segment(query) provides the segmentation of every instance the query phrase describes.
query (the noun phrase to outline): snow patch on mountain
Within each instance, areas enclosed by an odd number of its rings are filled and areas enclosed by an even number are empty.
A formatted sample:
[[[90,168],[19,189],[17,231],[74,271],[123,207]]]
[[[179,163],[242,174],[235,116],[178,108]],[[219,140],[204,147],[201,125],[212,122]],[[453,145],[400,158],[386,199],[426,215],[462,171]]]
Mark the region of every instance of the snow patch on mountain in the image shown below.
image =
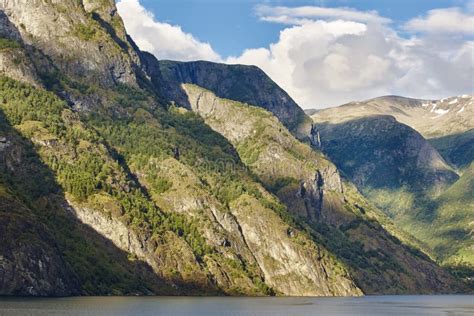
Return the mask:
[[[448,104],[450,104],[450,105],[458,103],[458,98],[455,98],[455,99],[449,102]]]
[[[439,115],[436,117],[439,117],[443,115],[444,115],[450,111],[448,110],[438,109],[433,112]]]

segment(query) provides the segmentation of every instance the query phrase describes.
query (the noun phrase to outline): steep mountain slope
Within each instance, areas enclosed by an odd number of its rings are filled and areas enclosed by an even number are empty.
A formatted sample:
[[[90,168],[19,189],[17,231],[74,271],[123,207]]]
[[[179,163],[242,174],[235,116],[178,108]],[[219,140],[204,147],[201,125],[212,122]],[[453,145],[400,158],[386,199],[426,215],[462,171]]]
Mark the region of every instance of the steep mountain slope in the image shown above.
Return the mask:
[[[34,50],[52,60],[63,76],[70,76],[79,81],[90,81],[99,82],[103,85],[110,87],[119,82],[136,85],[135,63],[138,62],[138,57],[127,41],[124,27],[115,7],[115,1],[111,0],[96,1],[92,0],[82,1],[57,1],[51,2],[19,0],[17,1],[3,1],[0,8],[4,11],[10,21],[16,28],[27,48]]]
[[[178,105],[189,108],[189,103],[185,93],[181,88],[182,83],[195,84],[214,92],[218,96],[238,101],[243,103],[254,104],[262,107],[271,112],[284,123],[286,127],[302,138],[308,137],[310,130],[310,120],[299,106],[293,101],[289,95],[274,82],[260,69],[254,66],[234,65],[228,65],[202,61],[190,62],[158,61],[151,55],[144,53],[142,59],[148,73],[166,98],[173,101]]]
[[[474,263],[468,254],[472,251],[473,239],[470,224],[474,219],[474,195],[471,190],[465,191],[472,179],[472,173],[469,166],[473,160],[474,123],[472,114],[474,101],[470,95],[436,101],[425,101],[394,97],[384,97],[362,102],[348,104],[337,108],[318,111],[312,117],[320,134],[322,149],[368,198],[396,220],[400,227],[413,234],[432,248],[439,261],[449,265],[455,262],[462,262],[472,267]],[[464,192],[463,198],[449,198],[451,192]],[[435,138],[426,140],[422,135]],[[455,173],[461,173],[461,180]],[[438,148],[445,159],[435,149]],[[450,167],[448,162],[458,169]]]
[[[428,140],[439,152],[448,162],[459,169],[462,174],[465,168],[469,166],[472,161],[474,161],[474,128],[465,132],[444,136],[428,139]]]
[[[256,175],[264,185],[284,202],[293,215],[288,221],[294,221],[310,232],[313,237],[339,256],[349,267],[353,273],[357,284],[367,293],[397,293],[434,292],[440,283],[450,284],[450,277],[426,257],[409,246],[401,244],[398,237],[410,244],[409,237],[398,232],[380,212],[364,200],[351,185],[341,180],[334,165],[319,153],[295,139],[285,127],[270,113],[260,108],[217,97],[211,92],[194,85],[183,85],[183,89],[187,93],[192,110],[200,114],[211,127],[226,137],[236,148],[243,161]]]
[[[474,201],[473,197],[474,187],[474,162],[469,166],[465,171],[458,181],[451,186],[436,199],[436,215],[435,220],[430,227],[435,233],[426,231],[425,234],[431,237],[435,236],[435,240],[431,244],[436,247],[437,252],[445,254],[444,258],[447,264],[457,266],[468,265],[474,263],[474,240],[472,237],[474,233]]]
[[[2,294],[46,295],[53,294],[117,294],[146,293],[167,294],[332,295],[358,295],[362,294],[340,260],[298,228],[284,221],[286,208],[259,183],[242,163],[231,144],[204,124],[197,116],[161,106],[157,86],[147,80],[133,45],[127,38],[112,1],[70,1],[58,3],[18,1],[3,2],[0,7],[5,13],[2,25],[17,30],[18,38],[3,32],[5,46],[0,51],[4,65],[0,93],[0,108],[4,115],[1,127],[9,131],[0,140],[3,157],[1,161],[2,181],[26,205],[28,216],[14,224],[21,227],[39,215],[52,236],[34,236],[56,262],[46,261],[48,273],[41,273],[44,260],[36,262],[39,273],[33,274],[31,282],[45,284],[45,290],[28,293],[28,283],[16,292],[8,279],[2,279]],[[54,265],[60,275],[64,274],[64,288],[49,292],[46,284],[54,284]],[[6,238],[5,257],[9,259],[17,241],[13,238]],[[21,258],[29,255],[28,247],[20,256],[14,256],[9,266],[21,266]],[[24,70],[16,71],[16,56],[21,56]],[[29,149],[19,157],[24,146]],[[2,203],[9,198],[2,194]]]
[[[0,278],[2,295],[103,295],[107,294],[358,295],[365,293],[442,293],[462,290],[455,280],[423,254],[401,243],[394,235],[412,244],[417,243],[394,228],[380,212],[365,201],[351,185],[341,180],[333,164],[295,139],[277,119],[262,108],[270,110],[297,135],[306,136],[309,131],[303,111],[257,68],[200,63],[183,65],[171,62],[159,63],[148,54],[140,52],[126,34],[112,0],[20,1],[0,2],[0,70],[3,75],[0,79],[0,211],[8,226],[1,224],[0,229],[7,234],[1,249],[0,275],[14,278]],[[215,89],[245,102],[255,100],[262,109],[240,104],[226,124],[212,125],[222,135],[211,129],[199,115],[163,103],[185,78],[166,73],[166,69],[197,72],[190,79],[206,82]],[[8,236],[23,231],[24,235]],[[295,221],[290,214],[299,216]]]
[[[374,194],[373,198],[387,199],[378,203],[395,217],[399,212],[410,211],[411,206],[405,205],[397,207],[396,201],[407,202],[434,196],[439,194],[458,179],[457,175],[438,153],[421,135],[411,128],[398,122],[392,116],[376,116],[353,120],[338,124],[326,123],[316,123],[320,133],[323,150],[368,196]],[[398,194],[407,194],[411,196],[399,201]]]
[[[20,126],[14,128],[4,115],[5,103],[3,103],[0,118],[0,181],[2,188],[0,199],[2,222],[2,279],[0,288],[2,295],[54,295],[89,294],[179,293],[175,289],[161,281],[146,264],[138,260],[134,262],[129,260],[128,253],[119,249],[95,231],[76,220],[60,186],[56,182],[53,172],[43,162],[34,145],[30,140],[23,137],[22,133],[35,133],[33,140],[36,144],[42,144],[43,150],[51,150],[53,144],[64,149],[64,144],[60,143],[42,128],[40,121],[26,121]],[[15,110],[19,103],[7,97],[10,92],[20,96],[35,90],[16,90],[11,87],[17,85],[9,79],[2,79],[2,100]],[[32,101],[40,95],[34,93],[27,101]],[[67,181],[70,186],[74,178],[69,176]],[[60,156],[65,153],[56,153]],[[41,113],[39,108],[36,113]]]
[[[326,122],[337,124],[351,120],[376,115],[391,115],[399,122],[409,126],[416,130],[425,138],[431,141],[433,145],[443,153],[444,158],[459,168],[467,167],[474,158],[472,149],[474,141],[474,98],[470,95],[448,98],[441,100],[419,100],[393,96],[381,97],[362,102],[354,102],[334,108],[326,109],[319,111],[312,116],[316,122]]]

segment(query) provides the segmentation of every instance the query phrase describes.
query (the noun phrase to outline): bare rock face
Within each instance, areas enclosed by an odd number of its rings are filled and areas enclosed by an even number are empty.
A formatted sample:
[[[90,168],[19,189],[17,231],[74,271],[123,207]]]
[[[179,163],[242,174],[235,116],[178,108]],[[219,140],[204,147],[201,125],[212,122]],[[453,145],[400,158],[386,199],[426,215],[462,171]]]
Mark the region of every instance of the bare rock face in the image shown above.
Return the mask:
[[[145,258],[148,251],[146,242],[131,231],[122,223],[117,219],[112,217],[108,217],[96,210],[86,208],[78,206],[72,206],[73,204],[70,202],[69,210],[73,215],[83,223],[92,227],[96,231],[111,241],[119,248],[127,252],[132,253],[141,258]]]
[[[249,196],[243,197],[231,205],[229,210],[200,187],[200,182],[190,169],[174,159],[168,159],[160,163],[159,175],[173,182],[173,188],[155,198],[158,205],[164,209],[182,214],[186,214],[200,222],[200,233],[225,257],[255,267],[254,273],[261,276],[276,293],[293,296],[298,295],[360,295],[361,293],[344,269],[334,271],[335,260],[328,258],[316,260],[315,254],[328,254],[324,249],[319,249],[297,230],[284,223],[272,210],[266,207],[259,201]],[[237,278],[225,268],[224,262],[220,263],[208,256],[204,262],[214,278],[222,288],[231,288],[236,285],[242,287],[251,287],[252,281],[243,276]],[[183,178],[175,178],[178,173]]]
[[[247,244],[254,254],[259,265],[265,275],[266,282],[284,295],[303,296],[361,295],[362,293],[355,285],[343,268],[337,266],[324,249],[317,248],[299,232],[295,231],[291,234],[291,228],[280,221],[275,213],[260,206],[253,198],[243,196],[230,207],[239,222]],[[253,207],[244,207],[249,205]]]
[[[342,182],[337,169],[332,164],[315,171],[314,177],[311,177],[301,180],[300,187],[294,199],[301,199],[303,202],[305,211],[302,214],[301,210],[299,213],[309,219],[314,221],[321,220],[324,215],[324,209],[328,201],[327,200],[325,194],[329,192],[343,193]]]
[[[142,54],[143,64],[147,69],[152,81],[159,87],[163,94],[169,101],[188,108],[191,106],[184,91],[180,84],[195,84],[211,91],[221,98],[225,98],[261,107],[273,113],[289,130],[302,137],[309,136],[309,119],[301,108],[292,100],[290,96],[266,75],[262,70],[255,66],[233,65],[228,65],[202,61],[190,62],[158,61],[148,53]]]
[[[10,197],[3,195],[0,198],[0,235],[4,237],[0,245],[0,295],[41,296],[63,296],[80,294],[81,289],[78,281],[63,259],[54,241],[47,228],[25,215],[28,212],[25,207]]]
[[[299,183],[299,188],[295,187],[292,191],[284,193],[290,195],[287,199],[294,207],[295,212],[310,219],[315,220],[321,217],[324,201],[325,192],[333,191],[339,193],[343,192],[341,179],[337,168],[330,162],[317,155],[308,147],[298,142],[272,114],[256,107],[249,106],[235,101],[219,98],[213,93],[194,85],[185,84],[182,89],[188,94],[188,101],[192,110],[201,115],[212,128],[223,135],[238,148],[244,144],[249,143],[249,146],[262,147],[255,163],[251,165],[257,173],[270,182],[276,179],[292,178]],[[300,151],[301,155],[305,156],[306,164],[302,165],[300,161],[290,154],[293,151]]]
[[[19,33],[27,47],[33,46],[53,61],[55,65],[60,67],[61,71],[75,79],[104,86],[110,86],[120,83],[136,85],[135,67],[132,55],[138,61],[134,51],[126,40],[125,33],[120,17],[114,13],[115,7],[112,0],[108,2],[100,1],[75,1],[71,0],[46,2],[42,1],[16,0],[5,0],[0,3],[0,10],[4,12]]]
[[[9,20],[4,12],[0,10],[0,38],[7,41],[8,45],[0,51],[0,73],[20,81],[26,82],[33,85],[38,85],[38,77],[31,61],[25,52],[22,47],[22,40],[19,32],[13,24]]]
[[[22,49],[18,48],[13,48],[6,50],[0,51],[0,73],[17,80],[28,83],[32,85],[38,86],[39,79],[34,68],[30,62],[29,58]]]
[[[165,240],[158,242],[153,240],[146,234],[139,234],[133,231],[118,219],[104,214],[97,210],[85,208],[80,206],[75,206],[71,203],[70,211],[84,224],[88,225],[104,237],[113,242],[116,247],[135,256],[151,266],[156,275],[173,282],[170,276],[165,271],[174,271],[173,278],[178,284],[171,284],[177,289],[180,283],[191,282],[198,282],[211,288],[213,287],[207,275],[202,269],[192,251],[192,250],[186,242],[174,234],[170,232],[165,236]],[[188,272],[193,271],[192,275]]]

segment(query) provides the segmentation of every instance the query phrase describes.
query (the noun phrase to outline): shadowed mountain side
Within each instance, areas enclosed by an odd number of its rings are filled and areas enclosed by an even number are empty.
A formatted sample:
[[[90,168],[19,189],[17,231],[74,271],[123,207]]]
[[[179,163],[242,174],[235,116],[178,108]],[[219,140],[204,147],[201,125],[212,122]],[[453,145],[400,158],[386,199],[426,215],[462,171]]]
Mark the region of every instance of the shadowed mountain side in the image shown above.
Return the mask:
[[[0,248],[2,256],[0,294],[9,295],[61,296],[75,294],[89,295],[124,294],[175,294],[194,293],[200,293],[206,290],[191,284],[187,285],[188,291],[172,287],[170,283],[157,276],[149,265],[143,261],[131,258],[130,254],[118,248],[109,240],[88,226],[83,224],[74,216],[61,188],[55,181],[55,176],[36,153],[34,145],[12,128],[0,109],[0,211],[2,236],[11,236],[3,241]]]
[[[431,226],[432,232],[434,232],[435,239],[433,242],[436,246],[435,250],[444,255],[442,259],[446,260],[446,264],[461,265],[470,265],[474,272],[474,196],[474,161],[464,171],[461,177],[435,200],[436,204],[436,216],[435,221]]]
[[[207,124],[227,138],[236,148],[242,160],[263,184],[283,202],[292,216],[285,216],[286,220],[302,230],[306,230],[318,244],[322,244],[346,264],[354,276],[356,282],[367,294],[386,293],[440,293],[460,290],[450,275],[441,269],[428,257],[408,244],[414,245],[413,238],[398,231],[383,214],[364,199],[353,186],[341,179],[335,166],[319,152],[300,142],[269,112],[261,108],[226,99],[218,98],[211,92],[195,85],[186,85],[182,88],[187,92],[192,110],[200,114]],[[296,234],[292,229],[288,234]]]
[[[469,254],[472,250],[472,230],[470,226],[473,220],[473,191],[469,190],[472,174],[467,168],[460,178],[430,143],[417,132],[389,116],[374,116],[337,123],[316,123],[321,135],[322,149],[350,179],[354,182],[367,198],[383,210],[395,220],[398,226],[409,232],[430,247],[440,263],[472,266],[473,258]],[[451,152],[447,149],[447,155],[460,162],[469,154],[470,134],[466,134],[458,150]],[[440,147],[451,141],[447,146],[451,149],[453,139],[459,140],[464,137],[453,136],[433,142]]]
[[[254,66],[220,64],[204,61],[187,62],[167,61],[157,61],[155,57],[148,53],[142,53],[142,62],[151,78],[152,82],[158,87],[167,100],[174,102],[178,105],[190,108],[186,94],[181,87],[182,83],[195,84],[214,92],[217,96],[259,106],[273,113],[291,131],[303,137],[309,135],[310,120],[299,106],[293,101],[289,95],[274,82],[260,69]]]
[[[457,134],[436,138],[429,139],[429,141],[440,153],[447,161],[461,170],[469,166],[472,161],[474,161],[474,129],[469,130],[469,131]]]
[[[383,189],[395,189],[406,188],[411,192],[418,194],[438,195],[448,186],[457,180],[458,176],[433,147],[417,132],[411,128],[398,122],[392,116],[373,116],[365,118],[360,118],[336,124],[326,123],[316,123],[321,135],[322,149],[341,170],[360,188]]]

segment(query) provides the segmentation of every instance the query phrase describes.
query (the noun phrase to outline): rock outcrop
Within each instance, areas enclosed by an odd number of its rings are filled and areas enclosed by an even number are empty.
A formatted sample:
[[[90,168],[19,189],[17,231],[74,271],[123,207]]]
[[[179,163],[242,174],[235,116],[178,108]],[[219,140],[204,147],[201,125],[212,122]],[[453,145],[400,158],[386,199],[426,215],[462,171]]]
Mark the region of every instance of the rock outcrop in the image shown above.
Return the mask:
[[[169,102],[174,102],[178,105],[189,108],[190,105],[185,92],[181,89],[181,84],[194,84],[214,92],[217,96],[261,107],[271,112],[291,131],[295,133],[298,137],[305,138],[309,135],[310,121],[301,108],[292,100],[290,96],[266,75],[262,70],[255,66],[233,65],[228,65],[202,61],[190,62],[158,61],[152,56],[145,53],[142,58],[143,65],[147,68],[147,72]]]
[[[410,243],[410,238],[398,232],[390,225],[381,226],[380,222],[388,222],[381,212],[366,202],[352,186],[342,180],[336,167],[319,153],[308,146],[299,142],[271,113],[257,107],[218,97],[213,93],[195,85],[182,85],[188,96],[191,109],[202,116],[208,125],[226,137],[236,148],[242,160],[259,178],[266,187],[283,201],[299,223],[310,230],[314,239],[320,240],[334,253],[338,254],[349,267],[355,277],[355,282],[366,293],[431,293],[455,290],[457,284],[450,276],[427,257],[408,246],[401,243],[397,238],[402,238]],[[250,240],[273,252],[278,253],[277,247],[266,244],[258,239],[266,233],[256,231]],[[298,271],[306,269],[300,258]],[[435,163],[437,168],[443,168],[447,165]],[[255,219],[252,226],[247,229],[256,230]],[[286,231],[289,236],[293,236],[293,231]],[[299,288],[306,288],[305,284],[299,284]],[[360,246],[357,254],[351,253]],[[378,273],[368,273],[372,269]],[[422,279],[416,275],[425,275]],[[398,284],[394,285],[390,279]],[[416,149],[411,147],[410,152]]]
[[[122,21],[116,13],[115,4],[111,1],[75,1],[71,0],[61,1],[53,1],[47,4],[42,1],[16,0],[5,0],[0,3],[0,9],[15,27],[27,48],[37,50],[49,58],[55,66],[59,67],[63,74],[80,81],[110,87],[119,83],[137,86],[134,62],[138,62],[138,58],[126,39],[125,32]]]
[[[19,32],[15,26],[10,21],[6,14],[2,11],[0,11],[0,39],[2,42],[2,46],[0,49],[0,73],[6,74],[10,77],[20,81],[26,82],[33,85],[39,85],[39,79],[33,64],[23,48],[23,42]]]
[[[29,216],[30,211],[25,206],[18,203],[15,198],[3,192],[4,188],[0,186],[0,234],[3,240],[0,246],[0,295],[37,296],[63,296],[80,294],[80,284],[77,278],[64,260],[58,247],[48,228],[43,225],[35,218]]]

